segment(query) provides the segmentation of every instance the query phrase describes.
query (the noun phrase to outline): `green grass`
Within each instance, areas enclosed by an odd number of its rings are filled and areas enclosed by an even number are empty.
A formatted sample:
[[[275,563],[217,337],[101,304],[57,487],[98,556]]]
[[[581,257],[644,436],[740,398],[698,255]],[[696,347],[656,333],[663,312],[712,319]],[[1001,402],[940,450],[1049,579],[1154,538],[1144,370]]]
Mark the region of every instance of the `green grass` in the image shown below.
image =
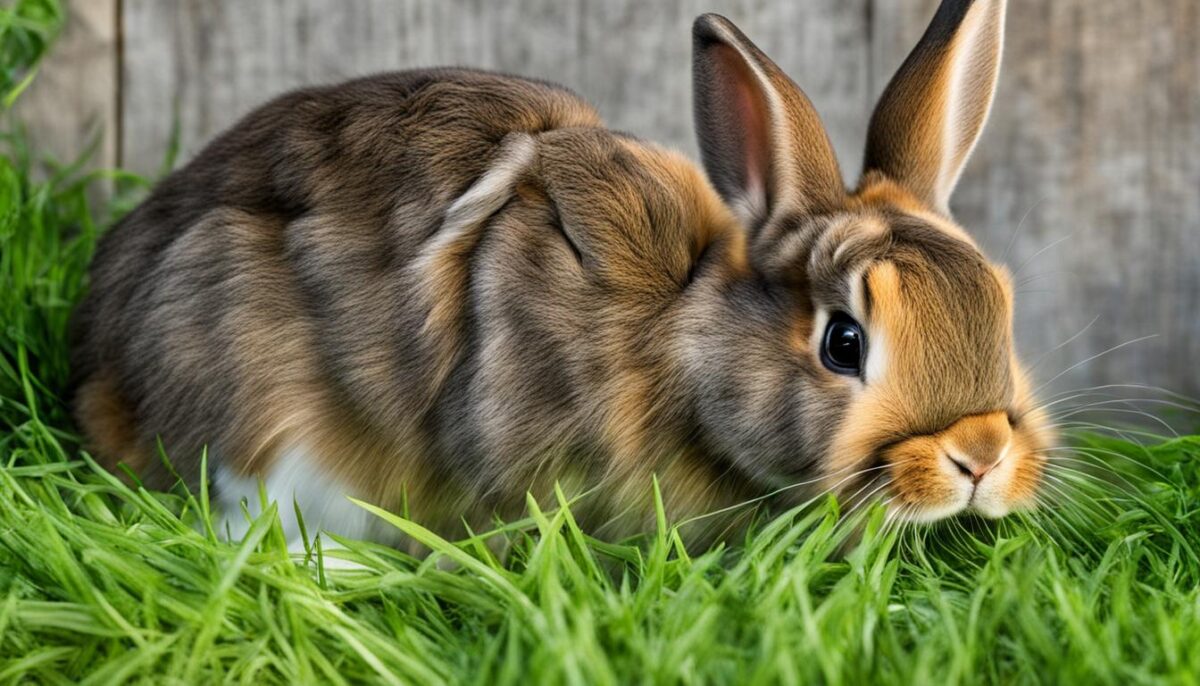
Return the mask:
[[[1200,438],[1184,437],[1146,447],[1119,437],[1084,436],[1053,472],[1045,509],[996,523],[965,519],[923,528],[884,527],[877,509],[844,516],[832,498],[780,515],[722,549],[691,557],[666,517],[641,541],[607,545],[589,538],[558,503],[531,504],[529,518],[505,530],[513,552],[501,563],[479,541],[444,542],[406,520],[378,513],[437,552],[420,560],[386,547],[345,542],[362,571],[323,571],[320,546],[304,561],[291,558],[270,508],[241,545],[221,542],[201,523],[208,513],[205,493],[135,491],[99,468],[81,451],[60,394],[66,377],[65,326],[96,237],[133,196],[122,194],[115,208],[89,208],[91,185],[114,178],[137,194],[137,180],[119,174],[82,174],[78,165],[36,175],[37,162],[10,125],[0,169],[0,682],[303,683],[307,682],[498,683],[1197,683],[1200,669]],[[25,38],[0,50],[0,97],[21,87],[60,19],[53,2],[20,2],[0,9],[0,31],[17,31]]]

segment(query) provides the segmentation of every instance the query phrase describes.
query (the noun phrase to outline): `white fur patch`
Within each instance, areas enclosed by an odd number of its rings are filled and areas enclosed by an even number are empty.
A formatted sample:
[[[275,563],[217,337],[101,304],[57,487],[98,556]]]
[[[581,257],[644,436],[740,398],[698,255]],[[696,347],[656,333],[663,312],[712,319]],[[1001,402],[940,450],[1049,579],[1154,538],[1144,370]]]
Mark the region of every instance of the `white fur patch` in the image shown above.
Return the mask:
[[[309,542],[320,532],[324,531],[348,538],[367,539],[377,532],[377,523],[372,515],[347,499],[352,493],[322,468],[306,446],[298,444],[284,450],[262,480],[268,502],[277,502],[278,515],[291,552],[304,553],[304,543],[296,513],[296,504],[300,508]],[[241,540],[249,530],[251,522],[242,514],[241,502],[245,502],[252,518],[262,513],[258,477],[239,475],[222,465],[217,467],[214,477],[214,486],[220,517],[217,523],[218,534],[224,536],[227,531],[231,540]],[[329,549],[331,541],[323,536],[323,547]]]
[[[818,365],[820,365],[820,357],[826,329],[829,323],[830,313],[826,307],[819,307],[815,314],[813,322],[813,327],[810,333],[810,348],[814,353]]]
[[[888,366],[888,357],[889,351],[882,326],[874,325],[866,316],[866,296],[863,276],[866,266],[852,271],[847,277],[851,293],[852,316],[864,327],[866,336],[864,371],[864,380],[867,385],[879,383],[883,378]]]
[[[867,343],[867,356],[865,368],[865,383],[870,384],[877,384],[882,380],[888,367],[888,358],[889,352],[885,336],[881,328],[868,326]]]

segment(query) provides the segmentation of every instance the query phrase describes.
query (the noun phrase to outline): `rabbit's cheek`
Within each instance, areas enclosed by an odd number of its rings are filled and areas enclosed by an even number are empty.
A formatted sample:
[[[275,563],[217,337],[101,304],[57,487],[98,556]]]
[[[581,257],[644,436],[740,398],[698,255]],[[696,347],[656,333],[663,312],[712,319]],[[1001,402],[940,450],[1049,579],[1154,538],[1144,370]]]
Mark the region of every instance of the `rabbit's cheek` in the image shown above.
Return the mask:
[[[1042,451],[1049,443],[1050,429],[1043,429],[1036,431],[1017,431],[1014,437],[1014,448],[1018,451],[1012,469],[1011,475],[1004,487],[1003,495],[1010,509],[1029,509],[1035,505],[1037,493],[1042,480],[1046,461],[1045,455]]]

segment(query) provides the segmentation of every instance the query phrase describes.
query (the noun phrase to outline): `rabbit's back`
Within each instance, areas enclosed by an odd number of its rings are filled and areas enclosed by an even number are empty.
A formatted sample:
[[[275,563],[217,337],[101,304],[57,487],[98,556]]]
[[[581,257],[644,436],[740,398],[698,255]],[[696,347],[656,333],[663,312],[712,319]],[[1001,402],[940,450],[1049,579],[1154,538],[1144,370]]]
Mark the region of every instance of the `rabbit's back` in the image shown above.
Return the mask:
[[[90,293],[76,315],[73,369],[77,382],[80,419],[95,449],[106,457],[132,460],[143,455],[146,469],[156,472],[152,443],[158,433],[182,456],[213,440],[212,426],[232,426],[230,413],[240,413],[238,393],[268,393],[281,371],[312,364],[319,353],[332,362],[331,374],[351,374],[336,325],[312,331],[313,320],[383,319],[361,300],[377,297],[397,267],[412,259],[421,244],[436,231],[447,206],[486,170],[502,139],[511,132],[600,125],[591,107],[563,88],[461,69],[391,73],[332,87],[303,90],[280,97],[252,113],[204,149],[190,164],[165,179],[150,197],[102,239],[92,264]]]
[[[445,70],[393,74],[287,95],[254,112],[174,174],[102,241],[93,266],[91,291],[75,319],[76,413],[92,448],[108,462],[123,461],[158,486],[169,482],[154,452],[159,438],[184,479],[197,479],[200,449],[208,445],[219,475],[268,478],[282,459],[288,479],[318,490],[348,483],[348,491],[393,507],[402,502],[485,502],[504,493],[523,493],[539,475],[591,483],[613,472],[613,452],[647,449],[643,435],[686,434],[685,409],[672,402],[672,354],[663,343],[671,304],[683,296],[697,259],[712,244],[737,235],[726,212],[699,172],[681,158],[603,129],[595,111],[569,91],[547,84],[471,71]]]

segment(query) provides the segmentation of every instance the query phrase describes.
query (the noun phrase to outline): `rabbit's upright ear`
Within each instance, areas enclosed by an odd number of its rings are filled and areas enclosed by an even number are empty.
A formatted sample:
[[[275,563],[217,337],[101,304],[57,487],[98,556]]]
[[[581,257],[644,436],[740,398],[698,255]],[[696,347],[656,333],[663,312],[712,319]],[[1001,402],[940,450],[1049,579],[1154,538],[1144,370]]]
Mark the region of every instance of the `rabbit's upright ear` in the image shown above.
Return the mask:
[[[699,16],[693,27],[694,54],[693,63],[695,121],[704,165],[716,189],[753,231],[781,211],[818,212],[840,206],[845,197],[845,185],[830,141],[819,117],[806,95],[767,57],[728,20],[712,13]]]
[[[881,172],[945,215],[950,196],[987,119],[995,91],[1001,60],[1006,0],[943,0],[926,32],[887,87],[871,118],[863,170]]]

